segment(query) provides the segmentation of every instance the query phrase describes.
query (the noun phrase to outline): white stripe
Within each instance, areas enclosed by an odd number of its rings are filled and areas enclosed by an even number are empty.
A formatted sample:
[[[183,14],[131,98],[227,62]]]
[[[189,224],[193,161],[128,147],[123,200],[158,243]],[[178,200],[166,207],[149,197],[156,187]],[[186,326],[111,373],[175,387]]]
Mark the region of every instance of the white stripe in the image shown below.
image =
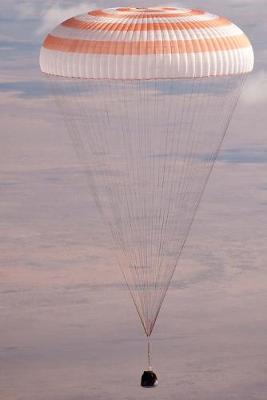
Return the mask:
[[[70,77],[100,79],[145,79],[168,78],[188,78],[210,76],[216,76],[245,73],[253,70],[253,51],[251,47],[236,49],[226,51],[199,53],[161,55],[144,55],[140,56],[84,54],[65,53],[42,48],[40,56],[40,66],[42,71],[49,74]]]
[[[160,12],[164,14],[165,13],[169,14],[170,13],[175,13],[180,14],[187,13],[193,11],[192,9],[180,8],[176,8],[169,10],[170,9],[165,9],[162,7],[142,8],[144,9],[133,8],[125,6],[126,7],[113,8],[109,8],[102,10],[105,12],[109,12],[112,14],[123,15],[128,14],[126,15],[133,13],[133,14],[138,15],[144,12],[143,10],[146,10],[146,12],[156,13]],[[130,10],[124,11],[120,11],[119,8],[125,8]]]
[[[124,24],[126,25],[139,23],[137,24],[158,23],[169,23],[190,22],[194,23],[197,22],[214,20],[220,18],[216,15],[214,15],[207,13],[200,15],[196,15],[184,17],[176,16],[178,17],[166,17],[163,13],[162,17],[155,18],[153,17],[140,18],[128,17],[115,18],[111,16],[104,16],[106,17],[98,16],[94,16],[86,14],[80,15],[75,17],[76,20],[81,21],[87,23],[113,23],[114,25],[119,24]]]
[[[81,30],[60,25],[51,33],[54,37],[65,39],[63,38],[78,40],[105,41],[125,41],[129,42],[134,41],[158,41],[163,40],[170,41],[181,40],[185,41],[190,40],[208,39],[217,38],[227,38],[240,35],[243,33],[236,25],[232,24],[230,25],[217,27],[213,29],[209,28],[182,30],[165,30],[135,31],[137,32],[129,31],[101,31]]]

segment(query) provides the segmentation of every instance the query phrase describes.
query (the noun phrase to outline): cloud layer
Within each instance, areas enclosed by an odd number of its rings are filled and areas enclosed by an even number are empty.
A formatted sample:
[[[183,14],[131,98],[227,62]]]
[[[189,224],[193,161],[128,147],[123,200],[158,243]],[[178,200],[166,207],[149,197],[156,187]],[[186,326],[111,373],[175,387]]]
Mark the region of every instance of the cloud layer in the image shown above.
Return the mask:
[[[1,219],[0,250],[0,323],[1,327],[0,352],[0,397],[6,400],[147,400],[149,393],[139,388],[139,378],[145,363],[145,340],[129,295],[121,288],[122,278],[104,228],[88,194],[86,181],[62,122],[55,114],[54,103],[45,95],[47,89],[40,79],[38,59],[42,36],[64,19],[86,11],[91,7],[111,7],[117,3],[105,0],[21,0],[0,0],[0,30],[2,49],[0,64],[2,81],[0,86],[1,130],[0,215]],[[266,126],[267,116],[264,106],[267,100],[266,6],[266,0],[226,0],[222,2],[211,0],[183,0],[184,7],[198,7],[233,19],[253,38],[257,72],[248,77],[240,105],[236,111],[222,152],[212,174],[182,259],[163,307],[153,338],[153,365],[161,378],[156,397],[165,400],[193,400],[266,399],[266,329],[267,279],[266,270],[267,248]],[[136,0],[134,4],[139,7],[160,4],[158,0]],[[116,4],[131,5],[133,0],[121,0]]]
[[[68,7],[58,4],[49,8],[42,13],[41,25],[37,30],[37,34],[43,34],[47,33],[51,30],[57,25],[63,21],[74,16],[74,15],[78,15],[86,12],[91,9],[96,8],[96,5],[93,3],[84,2]]]
[[[245,85],[242,95],[242,99],[245,103],[254,105],[259,103],[261,104],[266,102],[267,100],[267,72],[262,70],[249,76]]]

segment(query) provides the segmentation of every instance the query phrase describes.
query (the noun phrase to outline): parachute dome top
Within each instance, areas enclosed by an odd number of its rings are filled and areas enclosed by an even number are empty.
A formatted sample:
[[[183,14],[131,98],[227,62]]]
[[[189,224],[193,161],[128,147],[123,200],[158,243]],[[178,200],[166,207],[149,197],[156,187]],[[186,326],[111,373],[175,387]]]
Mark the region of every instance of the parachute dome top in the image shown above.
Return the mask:
[[[247,37],[237,26],[226,19],[200,10],[171,7],[137,8],[123,7],[90,11],[88,13],[71,18],[58,25],[45,39],[42,46],[40,56],[40,66],[42,71],[47,74],[65,77],[97,79],[134,79],[195,78],[249,73],[252,69],[254,60],[252,47]]]

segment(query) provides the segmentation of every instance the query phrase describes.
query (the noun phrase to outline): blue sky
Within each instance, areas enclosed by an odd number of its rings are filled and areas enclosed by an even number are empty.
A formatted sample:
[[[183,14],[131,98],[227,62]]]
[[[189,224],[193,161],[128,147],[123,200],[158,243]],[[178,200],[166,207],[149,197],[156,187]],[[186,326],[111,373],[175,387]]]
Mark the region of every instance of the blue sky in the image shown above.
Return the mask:
[[[63,124],[52,106],[52,99],[39,70],[38,59],[40,46],[46,33],[63,19],[91,8],[118,5],[109,1],[82,2],[76,1],[2,0],[0,7],[0,68],[1,72],[0,87],[1,134],[0,207],[1,234],[0,249],[0,322],[1,326],[0,349],[0,398],[7,400],[96,400],[149,398],[151,394],[138,388],[138,381],[145,358],[143,333],[115,262],[109,240],[98,218],[92,199],[88,199],[86,183]],[[266,136],[267,72],[267,7],[266,0],[227,0],[221,1],[171,2],[167,3],[199,8],[230,18],[248,34],[255,48],[255,71],[248,79],[202,203],[154,333],[153,356],[162,381],[156,392],[157,398],[189,400],[265,400],[267,391],[266,380],[267,359],[266,346],[266,290],[267,186],[266,182],[267,140]],[[151,1],[136,1],[135,6],[156,5]],[[131,1],[121,1],[120,5],[130,5]]]

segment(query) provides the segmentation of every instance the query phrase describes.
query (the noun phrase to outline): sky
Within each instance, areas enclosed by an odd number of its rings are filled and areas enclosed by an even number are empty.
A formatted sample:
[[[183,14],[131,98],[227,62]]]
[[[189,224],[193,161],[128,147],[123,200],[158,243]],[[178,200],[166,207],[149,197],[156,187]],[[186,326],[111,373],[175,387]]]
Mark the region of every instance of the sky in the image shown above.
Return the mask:
[[[45,35],[54,25],[71,16],[95,8],[130,5],[130,1],[122,1],[118,4],[110,1],[81,2],[77,1],[2,0],[0,6],[0,111],[1,115],[0,222],[1,226],[0,257],[0,400],[125,400],[158,398],[162,399],[197,400],[265,400],[267,389],[266,307],[267,303],[266,241],[267,237],[267,139],[266,135],[267,75],[267,4],[266,0],[185,1],[166,3],[192,8],[200,8],[229,18],[242,28],[251,39],[255,52],[255,70],[248,79],[211,177],[153,334],[152,346],[153,364],[161,382],[156,390],[144,391],[139,386],[140,375],[145,365],[145,341],[142,329],[114,258],[112,245],[87,190],[86,181],[62,121],[58,118],[50,92],[39,70],[38,61],[40,46]],[[136,1],[136,7],[159,5],[151,1]]]

